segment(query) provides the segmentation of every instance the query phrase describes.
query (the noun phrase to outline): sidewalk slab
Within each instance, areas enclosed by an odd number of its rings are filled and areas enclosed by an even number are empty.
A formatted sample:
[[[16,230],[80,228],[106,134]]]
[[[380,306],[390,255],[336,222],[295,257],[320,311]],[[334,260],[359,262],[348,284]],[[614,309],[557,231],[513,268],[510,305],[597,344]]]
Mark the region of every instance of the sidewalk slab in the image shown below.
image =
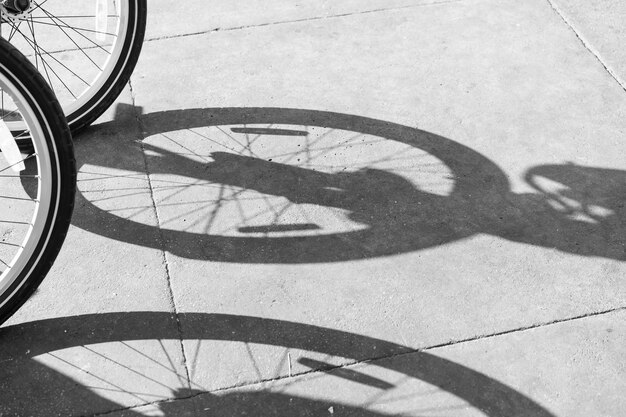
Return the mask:
[[[626,88],[626,52],[623,47],[626,40],[626,29],[623,23],[626,19],[626,3],[615,0],[594,0],[590,1],[574,0],[563,1],[559,0],[551,0],[552,4],[577,33],[581,39],[592,52],[597,55],[619,81],[622,87]]]

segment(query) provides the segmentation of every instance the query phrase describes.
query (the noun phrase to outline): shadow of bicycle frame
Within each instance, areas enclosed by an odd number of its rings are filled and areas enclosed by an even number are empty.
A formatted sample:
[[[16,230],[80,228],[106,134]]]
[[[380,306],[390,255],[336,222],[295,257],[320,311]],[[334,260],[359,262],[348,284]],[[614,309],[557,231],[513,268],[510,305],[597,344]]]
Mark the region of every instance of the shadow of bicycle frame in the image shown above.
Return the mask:
[[[105,151],[88,152],[78,158],[85,164],[125,170],[129,169],[128,161],[143,158],[146,151],[158,154],[150,164],[151,174],[181,175],[217,184],[223,184],[286,198],[291,201],[339,207],[348,211],[351,219],[367,226],[363,229],[345,232],[302,236],[250,236],[250,232],[277,232],[279,228],[241,228],[242,236],[232,236],[161,228],[160,232],[167,250],[184,258],[243,263],[308,263],[345,261],[401,254],[441,245],[483,233],[495,235],[512,241],[552,248],[583,256],[596,256],[626,261],[626,211],[624,207],[626,191],[626,172],[622,171],[570,165],[537,166],[528,171],[528,182],[541,175],[566,184],[574,198],[581,200],[580,205],[602,205],[607,215],[582,222],[563,210],[554,210],[553,195],[538,193],[515,194],[511,192],[507,175],[492,161],[468,147],[452,140],[414,128],[364,117],[320,111],[278,108],[209,108],[167,111],[141,115],[142,137],[209,126],[235,125],[250,130],[248,126],[261,124],[324,127],[379,137],[411,146],[435,157],[450,170],[454,186],[449,196],[436,195],[418,188],[400,176],[376,168],[354,173],[326,175],[313,171],[226,152],[216,152],[201,174],[188,168],[189,160],[183,156],[146,144],[124,148],[124,157],[116,157]],[[85,230],[120,241],[153,247],[155,227],[117,216],[94,205],[79,191],[76,206],[85,208],[85,216],[78,209],[73,224]],[[134,109],[120,106],[118,120],[93,127],[91,136],[82,139],[86,148],[128,127],[125,118],[135,120]],[[282,226],[291,230],[316,230],[316,224]],[[285,135],[303,135],[291,128]],[[342,194],[329,191],[339,189]]]

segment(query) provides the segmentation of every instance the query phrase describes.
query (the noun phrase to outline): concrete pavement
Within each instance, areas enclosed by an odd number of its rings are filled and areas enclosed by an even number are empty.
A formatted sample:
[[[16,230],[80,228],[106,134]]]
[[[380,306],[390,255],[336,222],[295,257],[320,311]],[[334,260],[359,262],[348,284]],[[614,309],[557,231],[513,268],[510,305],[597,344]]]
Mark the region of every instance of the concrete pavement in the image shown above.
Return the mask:
[[[243,6],[217,0],[209,10],[200,0],[186,2],[186,10],[172,10],[170,1],[151,0],[148,39],[129,87],[108,114],[76,140],[79,175],[77,205],[71,230],[60,257],[39,291],[0,331],[0,415],[359,415],[618,416],[626,408],[625,329],[626,143],[626,92],[621,84],[624,62],[619,48],[610,48],[621,30],[595,23],[614,9],[585,2],[468,0],[440,1],[249,2]]]

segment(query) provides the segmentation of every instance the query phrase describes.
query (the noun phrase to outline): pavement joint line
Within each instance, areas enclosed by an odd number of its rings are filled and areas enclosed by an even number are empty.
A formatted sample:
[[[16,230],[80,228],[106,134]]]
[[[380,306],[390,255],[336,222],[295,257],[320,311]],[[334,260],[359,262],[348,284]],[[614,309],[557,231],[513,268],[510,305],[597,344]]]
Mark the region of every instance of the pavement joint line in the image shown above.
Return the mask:
[[[166,278],[169,302],[171,310],[174,315],[185,372],[186,383],[188,388],[191,386],[191,381],[187,359],[183,339],[183,333],[178,310],[175,300],[174,292],[171,280],[171,273],[166,251],[165,239],[161,227],[161,223],[158,211],[146,152],[143,140],[140,140],[139,143],[143,158],[145,174],[146,174],[152,209],[157,225],[162,262]],[[137,124],[140,129],[141,135],[146,131],[144,124],[141,118],[141,112],[137,110],[136,97],[132,84],[132,79],[128,81],[130,91],[131,102]]]
[[[365,14],[406,9],[413,8],[448,4],[453,3],[463,2],[468,0],[441,0],[428,3],[424,3],[387,8],[383,8],[323,16],[316,16],[298,19],[280,21],[254,24],[222,28],[216,28],[184,34],[159,36],[151,38],[144,39],[144,43],[148,42],[171,39],[209,34],[214,32],[225,31],[230,31],[261,27],[284,24],[328,19],[346,17]],[[88,46],[79,48],[69,48],[54,50],[49,50],[47,54],[53,54],[78,51],[83,50],[98,49],[100,46]],[[27,54],[26,57],[32,57],[32,54]],[[111,46],[106,44],[101,45],[102,46]]]
[[[476,341],[479,340],[492,338],[515,333],[523,332],[545,327],[584,319],[618,312],[622,311],[626,311],[626,306],[622,306],[600,311],[583,314],[576,316],[558,319],[552,321],[534,324],[513,329],[482,335],[475,336],[470,338],[462,339],[431,346],[417,350],[418,351],[426,351],[449,346]]]
[[[509,334],[527,331],[549,326],[618,312],[622,311],[626,311],[626,306],[580,315],[517,328],[485,335],[443,343],[423,348],[415,349],[378,357],[352,361],[339,365],[310,370],[291,375],[284,375],[252,382],[244,382],[226,387],[196,393],[186,396],[157,400],[127,407],[123,407],[100,413],[89,415],[89,417],[98,417],[122,411],[130,410],[146,406],[183,401],[206,395],[242,388],[266,384],[279,381],[302,377],[302,376],[320,373],[325,373],[339,369],[352,367],[363,364],[392,359],[404,356],[474,341],[496,337]]]
[[[387,8],[383,8],[354,12],[323,16],[316,16],[298,19],[280,21],[254,24],[222,28],[216,28],[184,34],[159,36],[151,38],[144,39],[144,43],[148,42],[209,34],[214,32],[225,31],[230,31],[246,29],[292,23],[297,23],[311,21],[345,17],[382,12],[429,6],[442,5],[467,1],[468,0],[442,0],[429,3],[424,3],[409,5]],[[78,51],[81,50],[98,49],[98,46],[87,46],[87,47],[52,50],[48,51],[48,54],[53,54]],[[25,56],[32,57],[32,54]],[[101,46],[111,46],[106,44]]]
[[[553,10],[569,28],[572,31],[588,52],[592,54],[603,67],[608,74],[619,84],[622,90],[626,91],[626,83],[610,66],[610,65],[603,60],[600,54],[585,37],[585,36],[576,29],[573,23],[569,20],[561,9],[556,3],[555,0],[546,0],[547,2]]]
[[[131,105],[133,110],[135,119],[141,132],[145,132],[145,127],[142,119],[141,118],[141,111],[138,111],[138,107],[136,104],[136,94],[132,82],[132,77],[128,82],[129,89],[131,101]],[[147,172],[147,163],[146,165],[146,174]]]
[[[232,31],[256,28],[293,23],[298,23],[338,18],[392,11],[431,6],[444,5],[465,2],[468,0],[442,0],[431,2],[386,8],[382,8],[369,10],[343,13],[332,15],[307,17],[305,18],[262,23],[253,24],[221,28],[216,28],[183,34],[159,36],[146,39],[143,42],[149,42],[204,35],[219,32]]]
[[[382,12],[399,10],[422,7],[442,5],[469,1],[467,0],[443,0],[424,3],[387,8],[383,8],[354,12],[343,13],[334,15],[320,16],[316,16],[298,19],[271,22],[221,28],[216,28],[183,34],[158,36],[144,39],[144,43],[155,41],[172,39],[203,35],[223,31],[231,31],[286,24],[346,17]],[[48,51],[48,54],[54,54],[84,50],[98,49],[98,46],[85,46],[87,47],[61,49]],[[110,46],[103,43],[101,46]],[[26,57],[34,56],[31,54]]]

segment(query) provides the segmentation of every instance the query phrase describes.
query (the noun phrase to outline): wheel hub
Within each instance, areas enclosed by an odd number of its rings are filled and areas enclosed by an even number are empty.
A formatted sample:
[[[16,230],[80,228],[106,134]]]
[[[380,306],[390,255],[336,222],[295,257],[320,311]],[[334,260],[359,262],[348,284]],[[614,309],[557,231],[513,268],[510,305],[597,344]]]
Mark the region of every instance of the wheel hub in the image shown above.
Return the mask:
[[[32,8],[32,0],[3,0],[0,4],[0,13],[3,21],[16,21],[23,20],[27,18]]]

